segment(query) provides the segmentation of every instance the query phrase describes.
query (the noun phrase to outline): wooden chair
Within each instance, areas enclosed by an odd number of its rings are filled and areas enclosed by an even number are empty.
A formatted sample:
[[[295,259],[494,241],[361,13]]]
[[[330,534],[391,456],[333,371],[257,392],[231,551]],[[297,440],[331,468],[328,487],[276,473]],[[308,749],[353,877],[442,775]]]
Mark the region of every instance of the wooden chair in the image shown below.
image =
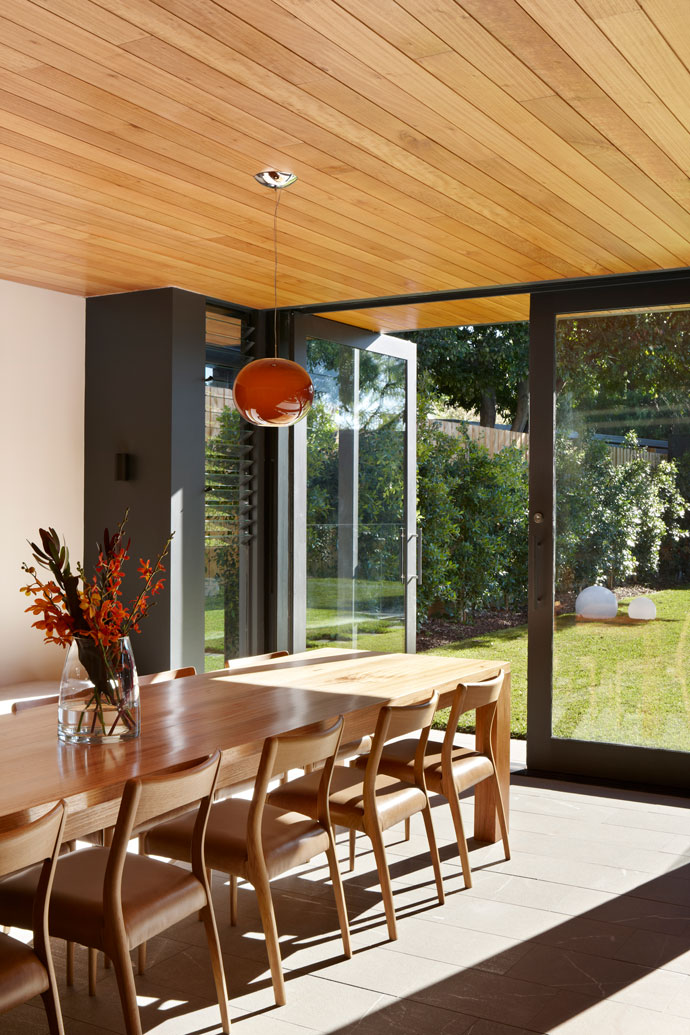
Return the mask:
[[[127,1035],[142,1035],[129,950],[200,909],[206,932],[223,1030],[229,1032],[226,985],[204,858],[204,838],[220,760],[219,750],[210,757],[177,770],[130,780],[126,783],[110,848],[86,848],[60,858],[56,868],[49,918],[50,934],[102,951],[112,960],[120,993]],[[195,802],[201,803],[192,819],[190,872],[175,865],[126,852],[136,824],[147,822]],[[0,881],[0,916],[14,927],[30,927],[33,899],[39,874],[35,867]]]
[[[138,675],[138,681],[140,686],[145,686],[180,678],[196,675],[196,669],[193,665],[172,670],[168,670],[146,675]]]
[[[459,802],[459,794],[488,778],[494,782],[497,812],[506,858],[510,860],[510,852],[506,816],[491,745],[491,735],[504,676],[502,669],[496,678],[476,683],[459,684],[450,711],[446,733],[441,745],[435,742],[427,743],[424,761],[424,771],[427,788],[431,792],[440,794],[448,800],[451,810],[466,888],[472,886],[470,862]],[[484,753],[454,745],[454,741],[460,715],[486,706],[490,707],[488,750]],[[408,783],[413,783],[417,741],[407,739],[385,746],[379,766],[381,772]],[[360,767],[366,760],[358,759],[355,763]]]
[[[138,675],[138,682],[140,686],[144,686],[179,678],[196,675],[196,670],[194,666],[190,666],[173,670],[164,671],[147,675]],[[57,704],[59,700],[58,694],[46,696],[13,701],[10,711],[14,714],[42,705]]]
[[[383,706],[379,713],[371,751],[367,759],[363,777],[360,769],[338,765],[334,768],[330,796],[330,814],[334,824],[365,832],[372,842],[383,898],[390,940],[397,939],[396,919],[383,838],[384,830],[419,812],[423,814],[439,900],[443,904],[444,897],[439,858],[435,840],[424,776],[424,755],[432,719],[438,703],[438,695],[434,694],[427,702],[406,706]],[[268,796],[269,804],[314,818],[318,814],[319,772],[313,772],[279,787]],[[379,772],[379,763],[386,741],[414,731],[420,731],[414,766],[414,780],[412,785]]]
[[[334,725],[324,731],[286,735],[267,739],[264,744],[252,799],[231,798],[214,804],[210,815],[206,845],[206,860],[209,868],[230,874],[231,880],[231,923],[235,925],[237,916],[237,878],[242,877],[255,887],[264,931],[276,1003],[284,1006],[286,998],[277,929],[270,889],[270,880],[324,852],[327,856],[345,955],[351,957],[348,919],[329,812],[329,792],[336,754],[344,723],[341,716]],[[325,766],[316,774],[316,803],[312,820],[266,804],[269,782],[277,772],[325,760]],[[191,819],[185,816],[161,824],[148,831],[145,838],[145,849],[152,854],[183,860],[190,859]]]
[[[288,656],[289,653],[286,649],[273,652],[233,659],[226,659],[224,666],[225,669],[231,669],[240,668],[244,665],[264,661],[269,661],[281,657]]]
[[[144,686],[179,678],[196,675],[195,666],[189,666],[178,669],[163,671],[138,677],[139,686]],[[52,704],[57,705],[59,700],[58,695],[13,701],[11,712],[17,714],[40,705]],[[100,847],[108,847],[112,834],[112,829],[99,829],[79,836],[81,840]],[[88,954],[88,983],[89,995],[93,997],[96,993],[97,951],[89,947]],[[74,983],[74,943],[70,941],[66,946],[66,983],[70,988]],[[76,851],[76,842],[72,840],[63,844],[63,851]],[[107,956],[104,964],[108,967],[109,963]]]
[[[4,1013],[40,994],[43,1000],[51,1035],[64,1035],[64,1030],[48,934],[48,908],[64,825],[65,811],[64,802],[60,802],[40,819],[4,833],[0,834],[0,877],[38,864],[33,899],[30,905],[30,926],[33,931],[33,948],[5,934],[0,934],[0,1013]]]

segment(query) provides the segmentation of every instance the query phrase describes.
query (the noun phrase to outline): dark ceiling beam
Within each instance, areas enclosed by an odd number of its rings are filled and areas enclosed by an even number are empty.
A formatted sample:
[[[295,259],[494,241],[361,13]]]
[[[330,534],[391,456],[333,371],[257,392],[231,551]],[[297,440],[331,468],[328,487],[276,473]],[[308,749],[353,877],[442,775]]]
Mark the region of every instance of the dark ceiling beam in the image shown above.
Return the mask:
[[[639,285],[647,286],[687,278],[688,267],[675,269],[573,278],[567,278],[502,285],[494,285],[370,298],[311,304],[299,306],[285,306],[281,308],[287,311],[318,315],[355,310],[444,302],[518,294],[535,294],[553,291],[587,291],[597,288],[609,288]]]

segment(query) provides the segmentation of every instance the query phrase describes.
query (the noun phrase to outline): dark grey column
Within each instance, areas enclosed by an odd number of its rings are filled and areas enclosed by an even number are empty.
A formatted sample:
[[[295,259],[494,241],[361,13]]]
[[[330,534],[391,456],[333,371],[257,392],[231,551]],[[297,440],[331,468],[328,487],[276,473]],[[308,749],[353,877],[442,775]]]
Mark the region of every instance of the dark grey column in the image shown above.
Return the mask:
[[[205,297],[177,289],[164,289],[89,298],[86,308],[85,469],[85,561],[89,571],[95,560],[95,547],[106,525],[112,530],[127,508],[131,509],[127,529],[132,542],[129,576],[123,587],[123,601],[128,602],[142,586],[136,572],[140,557],[153,559],[171,531],[175,533],[167,564],[166,587],[132,643],[138,668],[143,673],[192,664],[203,671],[204,629],[204,435]],[[129,461],[117,463],[117,454],[125,454]]]

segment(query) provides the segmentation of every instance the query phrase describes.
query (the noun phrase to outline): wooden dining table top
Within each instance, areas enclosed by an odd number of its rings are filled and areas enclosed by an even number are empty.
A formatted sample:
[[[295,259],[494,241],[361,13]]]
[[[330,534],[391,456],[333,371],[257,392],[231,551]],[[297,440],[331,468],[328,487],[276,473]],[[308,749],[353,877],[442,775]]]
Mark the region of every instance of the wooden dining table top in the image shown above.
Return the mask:
[[[39,807],[63,797],[67,804],[66,837],[76,837],[114,822],[124,782],[131,777],[150,774],[222,749],[220,783],[225,784],[254,777],[264,738],[324,722],[341,714],[345,717],[344,741],[373,731],[379,707],[390,702],[414,702],[436,690],[447,705],[458,683],[490,678],[508,663],[425,655],[397,654],[326,648],[266,661],[232,663],[237,666],[146,686],[141,689],[141,736],[116,745],[67,745],[56,739],[57,711],[55,703],[37,706],[14,715],[0,715],[0,829],[36,815]],[[501,746],[510,732],[500,720],[492,736]]]

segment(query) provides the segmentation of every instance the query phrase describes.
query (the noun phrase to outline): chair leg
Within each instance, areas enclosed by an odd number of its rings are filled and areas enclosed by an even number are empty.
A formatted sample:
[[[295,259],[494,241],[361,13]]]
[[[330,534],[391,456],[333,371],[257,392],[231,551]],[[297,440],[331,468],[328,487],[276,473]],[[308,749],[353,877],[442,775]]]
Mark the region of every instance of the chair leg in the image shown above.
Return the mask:
[[[137,949],[137,973],[142,976],[145,972],[147,961],[147,942],[142,942]]]
[[[338,915],[345,954],[347,958],[352,958],[352,953],[348,918],[343,886],[337,859],[335,844],[332,836],[329,832],[329,846],[326,852]]]
[[[397,940],[397,928],[390,878],[381,828],[372,824],[371,828],[366,831],[372,843],[383,900],[389,936],[390,940]]]
[[[405,841],[409,841],[411,834],[411,821],[409,816],[405,820],[405,828],[404,837]]]
[[[72,987],[74,984],[74,943],[69,940],[66,944],[66,983],[68,987]]]
[[[88,988],[89,996],[94,997],[96,993],[97,969],[98,953],[96,949],[88,946]]]
[[[261,919],[264,932],[276,1004],[281,1006],[286,1004],[286,995],[277,929],[269,881],[267,875],[252,873],[250,877],[255,889]]]
[[[448,798],[454,825],[462,867],[465,886],[468,888],[472,888],[472,880],[468,849],[465,836],[458,795],[454,788],[449,790]]]
[[[435,878],[439,901],[442,905],[445,900],[440,864],[440,860],[436,843],[430,806],[427,800],[427,804],[422,813],[424,821]]]
[[[354,828],[350,828],[349,833],[349,871],[353,871],[355,868],[355,859],[356,837],[356,831]]]
[[[126,1035],[143,1035],[136,996],[136,990],[130,956],[126,946],[113,946],[112,950],[108,948],[107,953],[111,959],[115,973],[118,986],[125,1025]]]
[[[237,926],[238,916],[238,879],[236,875],[232,874],[230,876],[230,920],[231,926]]]
[[[228,996],[225,975],[215,919],[210,902],[209,894],[209,904],[202,909],[202,919],[204,923],[211,960],[214,981],[220,1012],[222,1029],[225,1035],[230,1035],[230,1020],[228,1012]]]
[[[64,1028],[60,1005],[53,974],[49,988],[41,995],[46,1013],[50,1035],[64,1035]]]
[[[506,860],[510,860],[511,857],[508,834],[508,829],[504,805],[500,787],[496,774],[494,774],[494,780],[496,795],[496,804],[498,820],[502,838]]]

